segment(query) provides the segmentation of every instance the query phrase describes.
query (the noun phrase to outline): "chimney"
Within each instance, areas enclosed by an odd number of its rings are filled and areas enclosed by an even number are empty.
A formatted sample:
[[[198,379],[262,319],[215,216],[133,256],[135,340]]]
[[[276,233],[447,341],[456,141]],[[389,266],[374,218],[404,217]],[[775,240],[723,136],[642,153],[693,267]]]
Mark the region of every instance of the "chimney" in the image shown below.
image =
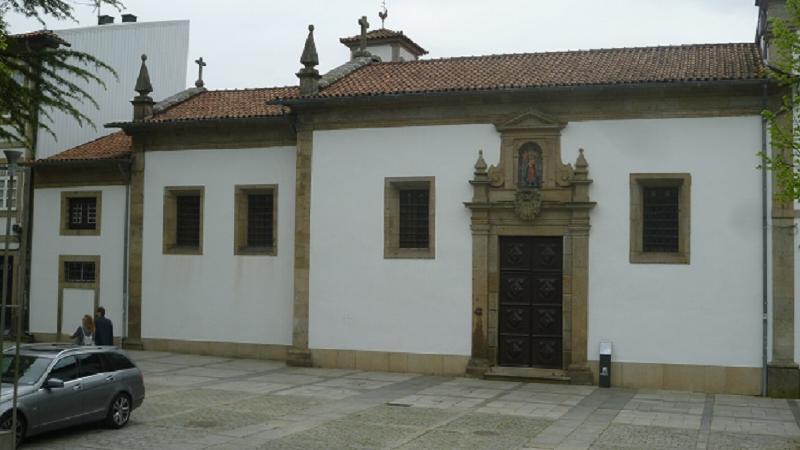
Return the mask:
[[[113,24],[115,20],[113,16],[107,15],[99,15],[98,18],[98,25],[102,25]]]
[[[133,117],[133,121],[140,121],[153,115],[154,100],[148,95],[153,91],[149,76],[148,70],[146,64],[147,56],[143,54],[141,57],[142,62],[136,84],[135,90],[139,95],[135,97],[131,102],[134,108]]]
[[[137,22],[137,16],[132,14],[123,14],[122,16],[121,14],[121,19],[122,23],[132,23]]]
[[[316,67],[319,63],[313,35],[314,26],[309,24],[308,29],[309,31],[300,61],[303,66],[296,75],[300,80],[300,96],[313,95],[319,93],[319,81],[321,77]]]

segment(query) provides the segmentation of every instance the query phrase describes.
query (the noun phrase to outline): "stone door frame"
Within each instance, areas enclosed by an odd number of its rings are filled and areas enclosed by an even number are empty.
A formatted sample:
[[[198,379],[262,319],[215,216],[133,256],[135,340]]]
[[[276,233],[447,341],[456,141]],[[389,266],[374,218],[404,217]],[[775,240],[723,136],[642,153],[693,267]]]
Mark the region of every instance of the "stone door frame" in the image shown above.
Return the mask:
[[[574,166],[562,162],[560,146],[561,130],[567,125],[535,111],[527,111],[495,125],[501,136],[500,160],[497,166],[487,167],[480,151],[471,183],[473,187],[473,200],[464,204],[471,210],[472,250],[472,353],[467,372],[481,376],[497,363],[499,276],[499,237],[504,236],[563,236],[563,370],[555,374],[568,376],[573,383],[591,383],[592,377],[587,360],[587,314],[589,213],[596,203],[589,201],[588,188],[592,181],[588,176],[588,164],[581,149]],[[543,177],[539,189],[517,189],[517,157],[519,149],[528,142],[536,143],[543,151]]]

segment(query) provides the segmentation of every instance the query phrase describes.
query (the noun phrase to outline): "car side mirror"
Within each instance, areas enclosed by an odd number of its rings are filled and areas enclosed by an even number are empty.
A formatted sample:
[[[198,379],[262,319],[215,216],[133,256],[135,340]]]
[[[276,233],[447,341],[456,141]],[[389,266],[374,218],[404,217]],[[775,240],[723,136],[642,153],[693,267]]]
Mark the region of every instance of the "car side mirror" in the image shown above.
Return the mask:
[[[43,387],[46,389],[56,389],[63,388],[65,383],[61,380],[57,378],[48,378],[45,382]]]

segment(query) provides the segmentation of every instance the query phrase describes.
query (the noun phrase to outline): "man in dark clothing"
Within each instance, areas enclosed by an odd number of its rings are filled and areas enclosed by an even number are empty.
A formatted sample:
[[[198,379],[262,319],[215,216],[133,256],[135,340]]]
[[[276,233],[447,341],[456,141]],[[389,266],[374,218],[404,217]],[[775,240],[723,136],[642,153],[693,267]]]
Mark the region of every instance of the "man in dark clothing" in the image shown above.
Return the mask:
[[[111,321],[105,317],[105,309],[101,307],[96,308],[95,325],[95,335],[94,340],[95,345],[102,345],[113,346],[113,325]]]

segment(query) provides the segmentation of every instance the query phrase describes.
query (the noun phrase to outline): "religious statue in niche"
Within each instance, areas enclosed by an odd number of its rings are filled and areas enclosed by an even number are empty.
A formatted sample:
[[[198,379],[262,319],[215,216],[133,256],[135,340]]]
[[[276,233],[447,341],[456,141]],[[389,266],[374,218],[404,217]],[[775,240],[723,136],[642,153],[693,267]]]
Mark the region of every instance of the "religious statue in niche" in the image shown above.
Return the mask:
[[[537,144],[531,143],[526,143],[519,149],[518,160],[518,188],[541,188],[543,167],[542,160],[542,150]]]

